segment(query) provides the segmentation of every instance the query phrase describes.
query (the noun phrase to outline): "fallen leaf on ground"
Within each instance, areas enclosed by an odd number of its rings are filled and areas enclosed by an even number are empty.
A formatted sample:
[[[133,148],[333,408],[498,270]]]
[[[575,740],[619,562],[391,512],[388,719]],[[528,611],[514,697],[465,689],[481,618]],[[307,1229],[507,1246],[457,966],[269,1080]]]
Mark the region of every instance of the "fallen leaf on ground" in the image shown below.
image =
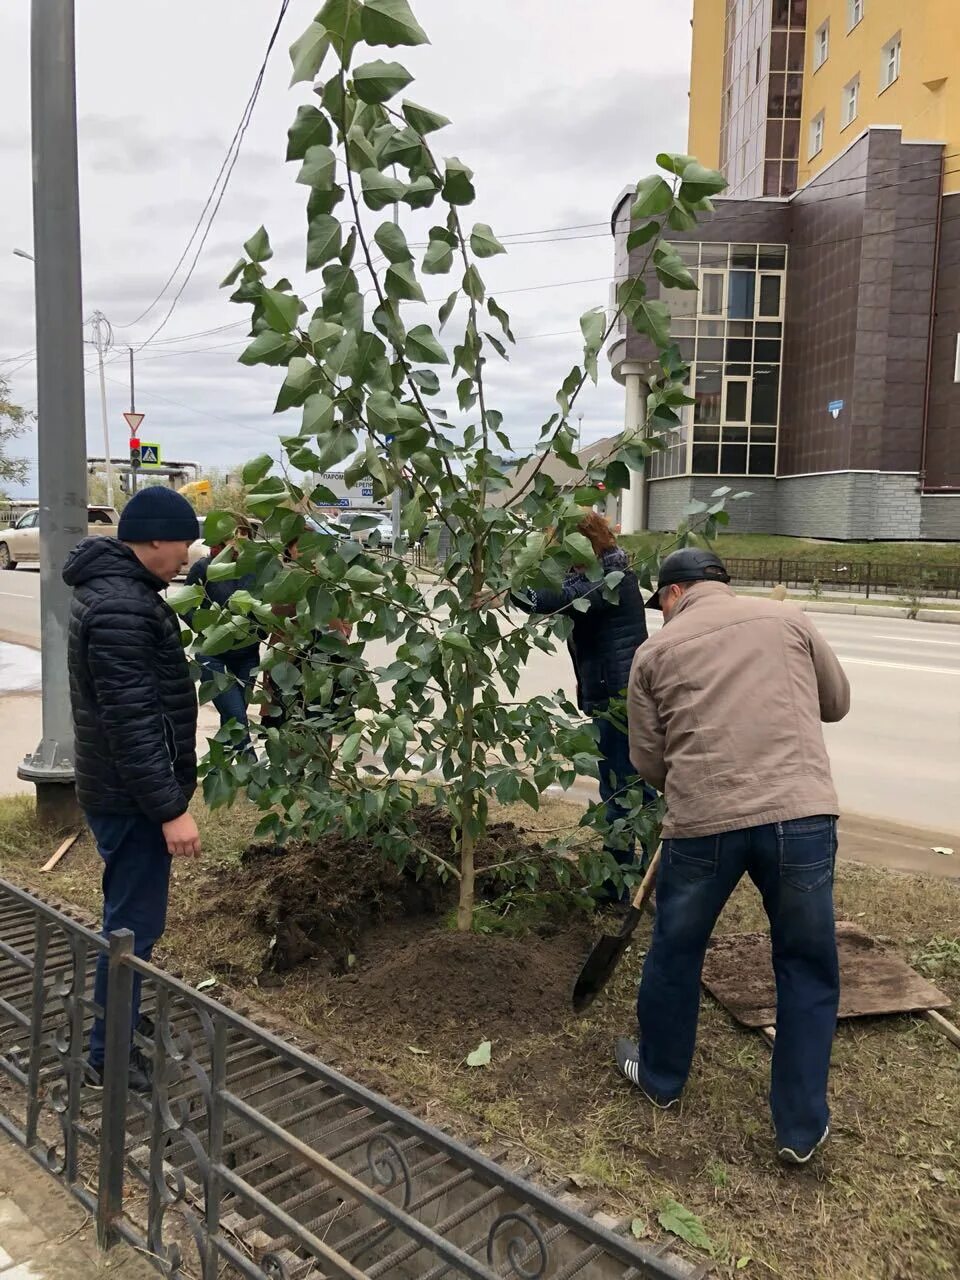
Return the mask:
[[[632,1220],[631,1225],[631,1232],[634,1237],[638,1239],[643,1239],[649,1235],[649,1228],[647,1223],[644,1219],[637,1217]]]
[[[217,985],[217,977],[209,977],[197,983],[196,990],[201,991],[206,990]]]
[[[955,851],[950,847],[941,847],[933,846],[932,851],[936,854],[946,856],[953,856]]]
[[[676,1201],[668,1198],[658,1216],[658,1222],[663,1229],[679,1237],[694,1246],[712,1254],[715,1247],[701,1221],[697,1216]]]
[[[752,1256],[743,1256],[738,1258],[736,1264],[736,1270],[742,1270],[746,1268],[752,1260]]]
[[[491,1061],[492,1042],[484,1039],[476,1049],[469,1054],[466,1059],[466,1065],[470,1067],[484,1067],[489,1065]]]

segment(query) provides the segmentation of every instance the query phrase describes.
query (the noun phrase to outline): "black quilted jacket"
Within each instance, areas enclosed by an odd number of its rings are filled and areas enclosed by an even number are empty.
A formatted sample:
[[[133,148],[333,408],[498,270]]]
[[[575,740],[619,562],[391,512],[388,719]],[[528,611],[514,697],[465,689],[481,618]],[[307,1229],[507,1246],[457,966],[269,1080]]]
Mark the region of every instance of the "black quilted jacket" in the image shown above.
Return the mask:
[[[648,638],[644,605],[635,571],[629,568],[627,556],[620,548],[614,548],[602,554],[601,561],[604,574],[618,571],[624,574],[617,588],[618,603],[614,604],[603,598],[603,582],[591,582],[581,570],[569,570],[560,591],[541,590],[513,595],[513,602],[526,611],[542,614],[568,611],[573,620],[573,628],[568,643],[576,677],[578,706],[588,715],[604,710],[610,698],[625,693],[635,651]],[[573,601],[586,600],[590,607],[584,611],[573,610]]]
[[[115,539],[103,537],[83,539],[67,559],[62,578],[74,590],[69,625],[68,660],[75,741],[75,769],[78,798],[83,809],[93,812],[142,813],[160,823],[183,814],[196,785],[197,699],[175,614],[158,593],[167,585],[144,567],[129,548]]]

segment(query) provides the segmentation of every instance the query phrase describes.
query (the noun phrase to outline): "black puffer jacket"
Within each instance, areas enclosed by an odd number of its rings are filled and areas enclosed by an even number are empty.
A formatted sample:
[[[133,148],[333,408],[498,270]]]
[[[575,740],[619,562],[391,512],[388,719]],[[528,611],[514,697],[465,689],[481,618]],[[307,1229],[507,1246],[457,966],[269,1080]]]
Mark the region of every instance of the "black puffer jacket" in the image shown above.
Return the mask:
[[[573,629],[568,644],[577,681],[577,705],[588,715],[604,709],[610,698],[625,693],[635,652],[647,638],[646,615],[637,577],[622,550],[615,547],[601,555],[603,575],[618,571],[624,574],[616,590],[618,602],[614,605],[603,597],[603,580],[590,581],[582,570],[569,570],[560,591],[542,590],[513,595],[513,602],[528,612],[547,614],[568,611],[573,620]],[[573,610],[572,605],[576,599],[587,599],[590,607],[585,611]]]
[[[197,700],[176,616],[159,594],[167,584],[144,567],[130,549],[114,538],[87,538],[69,556],[63,572],[64,581],[74,589],[69,628],[68,660],[75,739],[75,772],[80,805],[90,812],[141,813],[161,823],[183,814],[196,785]]]

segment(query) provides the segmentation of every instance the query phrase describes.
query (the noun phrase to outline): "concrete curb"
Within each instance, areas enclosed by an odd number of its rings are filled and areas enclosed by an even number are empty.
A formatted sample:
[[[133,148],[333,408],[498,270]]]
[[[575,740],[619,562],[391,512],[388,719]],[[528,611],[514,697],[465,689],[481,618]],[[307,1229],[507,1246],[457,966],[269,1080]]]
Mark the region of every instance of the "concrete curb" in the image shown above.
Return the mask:
[[[791,601],[808,613],[828,613],[898,619],[908,619],[911,613],[907,607],[874,605],[866,603],[819,601]],[[931,608],[921,608],[917,614],[916,620],[921,622],[960,625],[960,610],[948,610]]]

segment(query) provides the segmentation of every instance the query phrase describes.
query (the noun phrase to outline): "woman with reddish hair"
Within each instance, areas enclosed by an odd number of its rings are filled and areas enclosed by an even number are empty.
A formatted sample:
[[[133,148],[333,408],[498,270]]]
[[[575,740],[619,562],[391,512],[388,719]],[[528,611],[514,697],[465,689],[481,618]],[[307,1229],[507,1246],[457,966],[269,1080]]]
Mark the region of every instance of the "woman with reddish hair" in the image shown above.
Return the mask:
[[[573,623],[568,645],[576,677],[578,707],[593,719],[600,747],[600,796],[606,807],[607,822],[611,824],[624,817],[625,808],[618,800],[630,786],[640,783],[630,760],[623,704],[634,654],[647,637],[646,614],[638,580],[607,519],[591,511],[580,522],[577,529],[588,538],[604,575],[595,581],[588,577],[586,566],[577,565],[568,570],[561,589],[514,593],[511,600],[526,611],[547,616],[568,611]],[[608,851],[620,866],[630,866],[636,858],[633,839],[625,849],[608,846]],[[608,881],[603,896],[608,900],[626,898]],[[612,573],[621,575],[613,588],[605,592],[605,578]],[[643,784],[647,804],[655,800],[655,791]],[[579,599],[589,603],[586,610],[572,608]],[[615,698],[620,704],[611,710],[610,704]]]

